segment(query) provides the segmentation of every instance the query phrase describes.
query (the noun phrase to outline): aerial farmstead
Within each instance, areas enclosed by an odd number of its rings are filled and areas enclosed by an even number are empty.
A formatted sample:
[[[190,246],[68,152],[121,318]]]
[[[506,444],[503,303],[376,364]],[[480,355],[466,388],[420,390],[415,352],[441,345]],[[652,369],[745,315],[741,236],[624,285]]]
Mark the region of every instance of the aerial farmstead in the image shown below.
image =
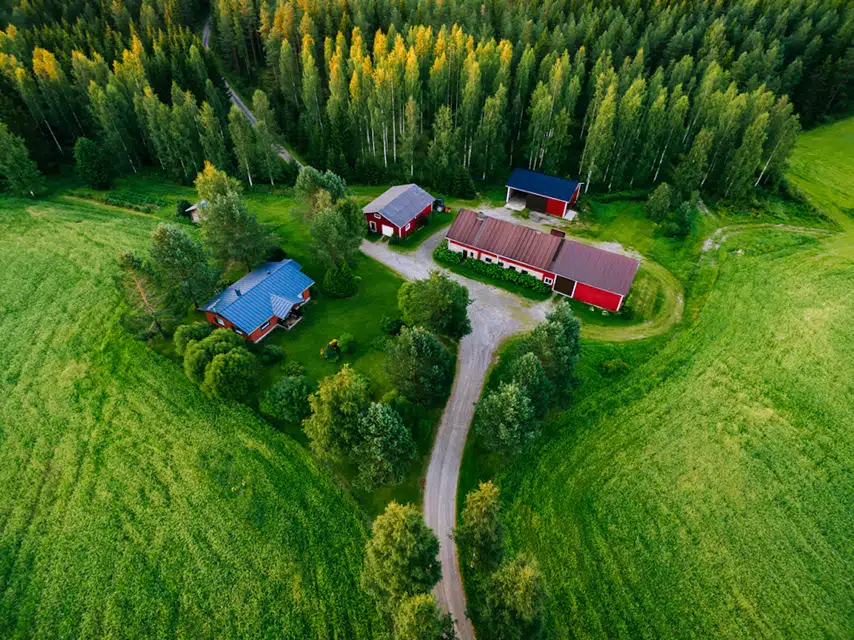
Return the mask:
[[[582,183],[524,169],[518,168],[513,171],[507,182],[506,208],[519,211],[526,208],[535,211],[563,218],[573,219],[575,215],[572,209],[579,195]]]
[[[487,216],[483,213],[462,209],[447,233],[448,249],[462,253],[465,258],[471,258],[528,274],[541,280],[559,294],[611,311],[619,311],[630,289],[640,264],[638,260],[567,239],[561,231],[554,230],[549,234],[537,230]]]
[[[426,222],[437,201],[434,197],[416,184],[407,184],[392,187],[368,204],[363,209],[368,226],[371,232],[380,233],[385,236],[396,236],[403,239]]]
[[[301,264],[288,259],[280,262],[265,263],[233,284],[200,308],[206,315],[208,321],[215,325],[231,329],[251,342],[259,342],[277,326],[289,330],[302,319],[302,306],[311,300],[310,288],[315,282],[301,271]]]

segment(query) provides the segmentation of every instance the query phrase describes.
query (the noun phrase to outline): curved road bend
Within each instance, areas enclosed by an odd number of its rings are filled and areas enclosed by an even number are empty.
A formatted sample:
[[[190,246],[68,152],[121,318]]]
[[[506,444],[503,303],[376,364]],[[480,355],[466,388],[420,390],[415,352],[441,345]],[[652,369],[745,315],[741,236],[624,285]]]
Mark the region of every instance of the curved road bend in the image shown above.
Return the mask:
[[[250,110],[236,93],[226,79],[222,79],[228,91],[229,96],[232,103],[241,109],[254,128],[257,126],[257,120]],[[204,25],[201,40],[204,48],[209,50],[209,45],[212,27],[212,18],[209,16]],[[278,155],[287,162],[295,161],[299,167],[303,165],[297,160],[282,146],[278,146]]]
[[[438,428],[428,468],[424,498],[425,520],[439,538],[442,579],[434,591],[440,605],[454,617],[460,640],[474,640],[474,634],[470,620],[466,616],[466,603],[455,545],[452,535],[456,522],[457,489],[460,465],[469,427],[495,350],[507,337],[530,329],[544,318],[550,306],[547,302],[532,303],[506,292],[454,274],[448,275],[466,286],[473,301],[468,309],[473,331],[460,342],[457,370],[452,390]],[[447,229],[442,229],[429,238],[412,254],[403,254],[392,251],[383,243],[362,242],[361,249],[365,254],[381,262],[409,280],[427,277],[437,266],[432,259],[432,251],[444,239]]]

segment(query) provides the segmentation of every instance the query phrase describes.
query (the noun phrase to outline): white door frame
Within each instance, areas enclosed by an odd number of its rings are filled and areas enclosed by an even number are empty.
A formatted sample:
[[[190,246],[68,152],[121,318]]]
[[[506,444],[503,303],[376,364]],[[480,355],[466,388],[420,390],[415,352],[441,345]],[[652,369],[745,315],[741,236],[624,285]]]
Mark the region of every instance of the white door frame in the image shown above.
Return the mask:
[[[369,227],[372,232],[376,232],[377,230],[376,222],[372,220],[370,221],[369,222]]]

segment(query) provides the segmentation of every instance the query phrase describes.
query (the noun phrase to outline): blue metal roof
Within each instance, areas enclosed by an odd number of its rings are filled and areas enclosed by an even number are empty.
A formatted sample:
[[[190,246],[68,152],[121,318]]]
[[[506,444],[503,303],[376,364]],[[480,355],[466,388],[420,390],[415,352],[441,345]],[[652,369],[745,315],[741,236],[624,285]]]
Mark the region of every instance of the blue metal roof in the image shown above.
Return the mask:
[[[270,262],[262,265],[228,287],[217,296],[199,309],[218,314],[246,333],[250,333],[272,317],[286,318],[294,306],[303,302],[302,293],[315,283],[301,271],[301,264],[289,259],[281,262]]]
[[[579,185],[578,182],[535,172],[526,169],[516,168],[511,175],[506,186],[515,189],[541,196],[568,202],[572,199],[573,194]]]
[[[391,222],[400,227],[410,222],[423,210],[434,202],[434,197],[414,183],[392,187],[363,208],[363,213],[379,213]]]

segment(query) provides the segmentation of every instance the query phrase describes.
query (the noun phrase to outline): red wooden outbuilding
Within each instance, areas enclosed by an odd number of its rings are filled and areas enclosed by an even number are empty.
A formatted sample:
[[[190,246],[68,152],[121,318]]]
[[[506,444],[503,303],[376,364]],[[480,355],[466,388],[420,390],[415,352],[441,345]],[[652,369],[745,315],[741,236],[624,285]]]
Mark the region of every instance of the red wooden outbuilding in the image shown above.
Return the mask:
[[[511,208],[521,209],[526,208],[558,217],[567,217],[578,198],[580,191],[581,183],[524,169],[517,168],[512,173],[507,183],[507,194],[506,201]]]
[[[432,210],[435,198],[416,184],[407,184],[392,187],[363,208],[369,231],[387,236],[405,237],[421,226],[426,220]]]

